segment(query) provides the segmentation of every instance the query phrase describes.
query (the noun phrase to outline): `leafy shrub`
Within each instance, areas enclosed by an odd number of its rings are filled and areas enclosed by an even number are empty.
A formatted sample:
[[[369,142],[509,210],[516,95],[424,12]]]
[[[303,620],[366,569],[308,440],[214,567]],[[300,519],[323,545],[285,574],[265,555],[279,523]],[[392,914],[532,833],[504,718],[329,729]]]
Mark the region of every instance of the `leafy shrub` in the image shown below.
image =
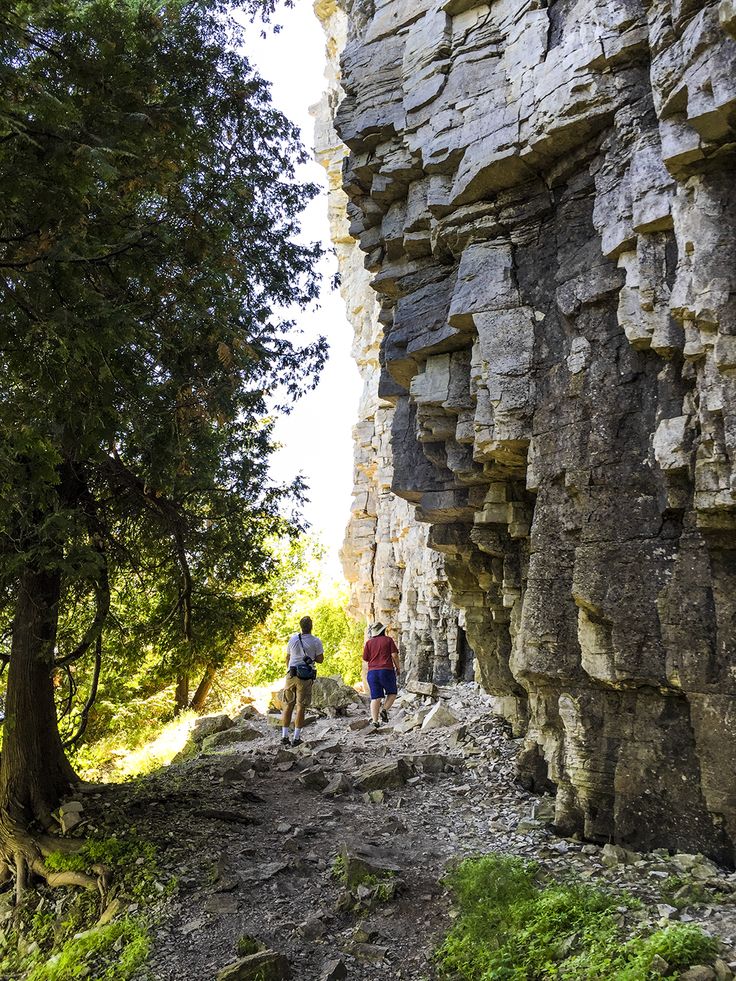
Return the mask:
[[[459,917],[435,955],[443,978],[461,981],[540,981],[553,978],[562,981],[613,981],[647,981],[652,958],[658,953],[670,965],[672,978],[689,965],[710,960],[716,953],[717,943],[693,926],[673,926],[644,937],[625,929],[626,916],[641,904],[628,895],[612,895],[584,884],[541,883],[539,866],[517,858],[493,854],[466,860],[447,879],[456,899]]]

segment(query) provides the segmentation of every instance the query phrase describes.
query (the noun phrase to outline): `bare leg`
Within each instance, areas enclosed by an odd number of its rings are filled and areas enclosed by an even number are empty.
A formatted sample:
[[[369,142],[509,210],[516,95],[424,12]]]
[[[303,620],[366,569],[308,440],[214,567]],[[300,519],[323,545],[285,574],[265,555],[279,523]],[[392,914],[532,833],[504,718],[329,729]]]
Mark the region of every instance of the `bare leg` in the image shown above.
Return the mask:
[[[295,728],[301,729],[304,723],[305,711],[303,704],[297,703],[296,711],[295,724]]]
[[[285,701],[283,705],[282,716],[281,721],[282,727],[289,728],[291,721],[294,705],[294,703]]]
[[[396,694],[388,694],[384,700],[383,707],[386,712],[390,709],[394,702],[396,698]]]
[[[375,724],[379,721],[379,715],[382,704],[382,699],[372,699],[370,705],[371,718]]]

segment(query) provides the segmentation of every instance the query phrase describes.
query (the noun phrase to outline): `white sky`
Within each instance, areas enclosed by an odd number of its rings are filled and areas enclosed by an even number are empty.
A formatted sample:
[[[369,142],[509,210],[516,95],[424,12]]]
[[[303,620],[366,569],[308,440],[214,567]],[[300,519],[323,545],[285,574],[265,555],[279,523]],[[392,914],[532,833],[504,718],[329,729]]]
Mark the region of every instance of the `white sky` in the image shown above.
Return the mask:
[[[276,436],[283,447],[274,458],[272,472],[276,481],[290,481],[300,471],[308,481],[310,502],[305,507],[305,516],[312,526],[311,531],[328,550],[325,572],[331,579],[342,575],[337,555],[349,516],[352,486],[352,427],[356,421],[361,384],[357,368],[349,353],[353,335],[339,293],[331,289],[330,280],[337,268],[333,255],[324,266],[320,309],[297,314],[299,325],[311,339],[323,333],[330,343],[330,355],[317,389],[306,393],[290,415],[279,420]],[[296,0],[294,9],[280,10],[273,22],[282,25],[278,35],[267,29],[267,38],[261,39],[259,27],[249,31],[247,55],[262,76],[272,82],[273,103],[301,129],[304,145],[313,148],[313,121],[308,108],[320,100],[324,86],[324,33],[312,10],[312,0]],[[322,186],[323,192],[311,203],[303,218],[305,238],[321,241],[326,248],[331,249],[327,212],[325,170],[315,162],[305,167],[299,176]]]

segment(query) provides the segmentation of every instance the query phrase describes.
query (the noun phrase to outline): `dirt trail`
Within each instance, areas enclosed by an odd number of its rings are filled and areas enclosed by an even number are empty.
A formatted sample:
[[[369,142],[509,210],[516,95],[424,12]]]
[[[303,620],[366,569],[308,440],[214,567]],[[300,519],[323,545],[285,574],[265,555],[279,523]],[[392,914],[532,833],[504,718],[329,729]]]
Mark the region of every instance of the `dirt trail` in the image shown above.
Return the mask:
[[[595,847],[556,837],[549,826],[549,802],[525,792],[514,779],[513,760],[518,747],[503,722],[491,714],[489,700],[472,685],[464,685],[445,704],[459,724],[427,731],[352,729],[366,715],[363,705],[352,705],[346,717],[322,719],[305,731],[305,744],[298,749],[282,750],[278,731],[263,717],[246,720],[259,736],[167,768],[136,785],[101,794],[97,803],[120,809],[141,834],[158,842],[165,872],[178,877],[179,886],[155,935],[151,974],[156,981],[214,981],[219,970],[235,959],[238,938],[249,934],[288,958],[295,981],[320,981],[329,962],[341,958],[351,981],[434,978],[431,953],[448,926],[450,907],[440,880],[449,862],[464,856],[494,850],[533,857],[560,874],[575,869],[582,877],[632,889],[648,902],[655,923],[666,861],[661,857],[620,856],[639,865],[618,863]],[[363,910],[345,907],[373,903],[370,886],[348,892],[334,873],[335,858],[344,844],[351,852],[367,846],[376,862],[399,869],[400,895]],[[325,781],[343,773],[352,785],[368,765],[390,764],[400,759],[398,776],[389,765],[374,781],[396,780],[400,785],[370,792],[357,788],[334,797],[325,795]],[[736,938],[734,907],[729,903],[669,914],[702,921],[717,935]],[[392,722],[400,723],[418,710],[415,703],[397,711]],[[724,890],[736,889],[735,876],[717,872]]]

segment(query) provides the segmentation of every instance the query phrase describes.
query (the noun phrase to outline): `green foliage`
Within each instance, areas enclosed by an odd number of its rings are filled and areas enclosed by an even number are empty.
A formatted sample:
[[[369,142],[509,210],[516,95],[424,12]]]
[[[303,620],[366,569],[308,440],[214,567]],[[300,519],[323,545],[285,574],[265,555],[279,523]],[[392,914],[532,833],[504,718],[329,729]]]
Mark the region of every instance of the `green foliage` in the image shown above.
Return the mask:
[[[348,615],[349,591],[345,584],[324,585],[320,573],[322,550],[314,541],[305,537],[292,545],[288,555],[282,558],[283,573],[273,592],[272,610],[265,621],[238,642],[239,658],[246,667],[242,680],[244,684],[264,684],[272,682],[283,676],[286,647],[289,636],[299,630],[299,620],[304,616],[311,616],[315,632],[323,642],[326,657],[318,669],[321,675],[341,675],[346,684],[355,684],[361,679],[361,662],[365,624]]]
[[[621,981],[640,981],[649,977],[649,968],[655,955],[658,955],[666,961],[670,968],[669,977],[676,977],[683,971],[694,964],[708,963],[718,954],[719,945],[716,940],[707,936],[697,927],[691,924],[676,924],[657,931],[634,945],[630,945],[631,962],[622,969],[618,976]]]
[[[150,921],[156,900],[172,892],[176,883],[171,881],[165,887],[160,884],[156,847],[132,830],[87,840],[80,851],[73,854],[53,853],[46,858],[46,867],[52,871],[88,871],[97,863],[110,871],[117,894],[135,900],[147,914],[123,917],[101,927],[96,926],[99,915],[99,895],[90,891],[76,892],[60,907],[42,894],[37,900],[34,908],[29,904],[23,907],[15,929],[6,939],[4,958],[0,958],[0,974],[25,978],[29,981],[71,981],[76,978],[91,977],[101,981],[128,981],[144,963],[148,954]],[[27,937],[36,945],[28,952]]]
[[[35,966],[27,977],[27,981],[71,981],[92,976],[98,981],[128,981],[145,962],[148,955],[150,943],[147,931],[139,920],[124,919],[98,928],[94,928],[82,935],[69,940],[58,953],[48,960]]]
[[[343,882],[346,882],[346,866],[345,859],[342,853],[338,853],[335,857],[332,864],[331,873],[333,877]]]
[[[95,645],[102,635],[103,674],[121,687],[129,666],[155,662],[147,695],[178,674],[222,664],[238,634],[253,628],[269,610],[274,538],[298,532],[302,482],[277,487],[268,479],[274,412],[287,411],[301,392],[315,384],[326,353],[323,339],[304,343],[285,312],[315,300],[320,246],[298,243],[299,216],[317,188],[297,182],[294,168],[307,157],[296,130],[272,105],[269,88],[242,54],[242,35],[225,0],[174,0],[164,6],[144,0],[14,0],[0,12],[0,440],[0,633],[6,643],[21,575],[41,569],[52,575],[58,597],[57,659],[71,669],[57,689],[60,704],[93,693]],[[251,13],[273,10],[272,0],[247,0],[237,5]],[[67,713],[66,736],[85,722],[85,713]],[[18,700],[8,698],[9,726]]]
[[[614,896],[589,886],[541,882],[538,866],[518,858],[493,854],[465,861],[447,878],[459,910],[458,918],[436,955],[442,977],[456,981],[540,981],[544,979],[604,981],[647,981],[652,958],[658,953],[671,966],[673,978],[686,966],[711,960],[718,945],[695,927],[674,926],[645,937],[625,928],[626,916],[640,905],[629,896]]]
[[[155,846],[137,835],[134,828],[125,834],[86,839],[80,851],[70,855],[59,852],[47,856],[45,862],[47,868],[53,871],[85,871],[98,864],[112,871],[116,882],[138,901],[147,901],[158,895],[155,885],[157,878],[157,855]]]

